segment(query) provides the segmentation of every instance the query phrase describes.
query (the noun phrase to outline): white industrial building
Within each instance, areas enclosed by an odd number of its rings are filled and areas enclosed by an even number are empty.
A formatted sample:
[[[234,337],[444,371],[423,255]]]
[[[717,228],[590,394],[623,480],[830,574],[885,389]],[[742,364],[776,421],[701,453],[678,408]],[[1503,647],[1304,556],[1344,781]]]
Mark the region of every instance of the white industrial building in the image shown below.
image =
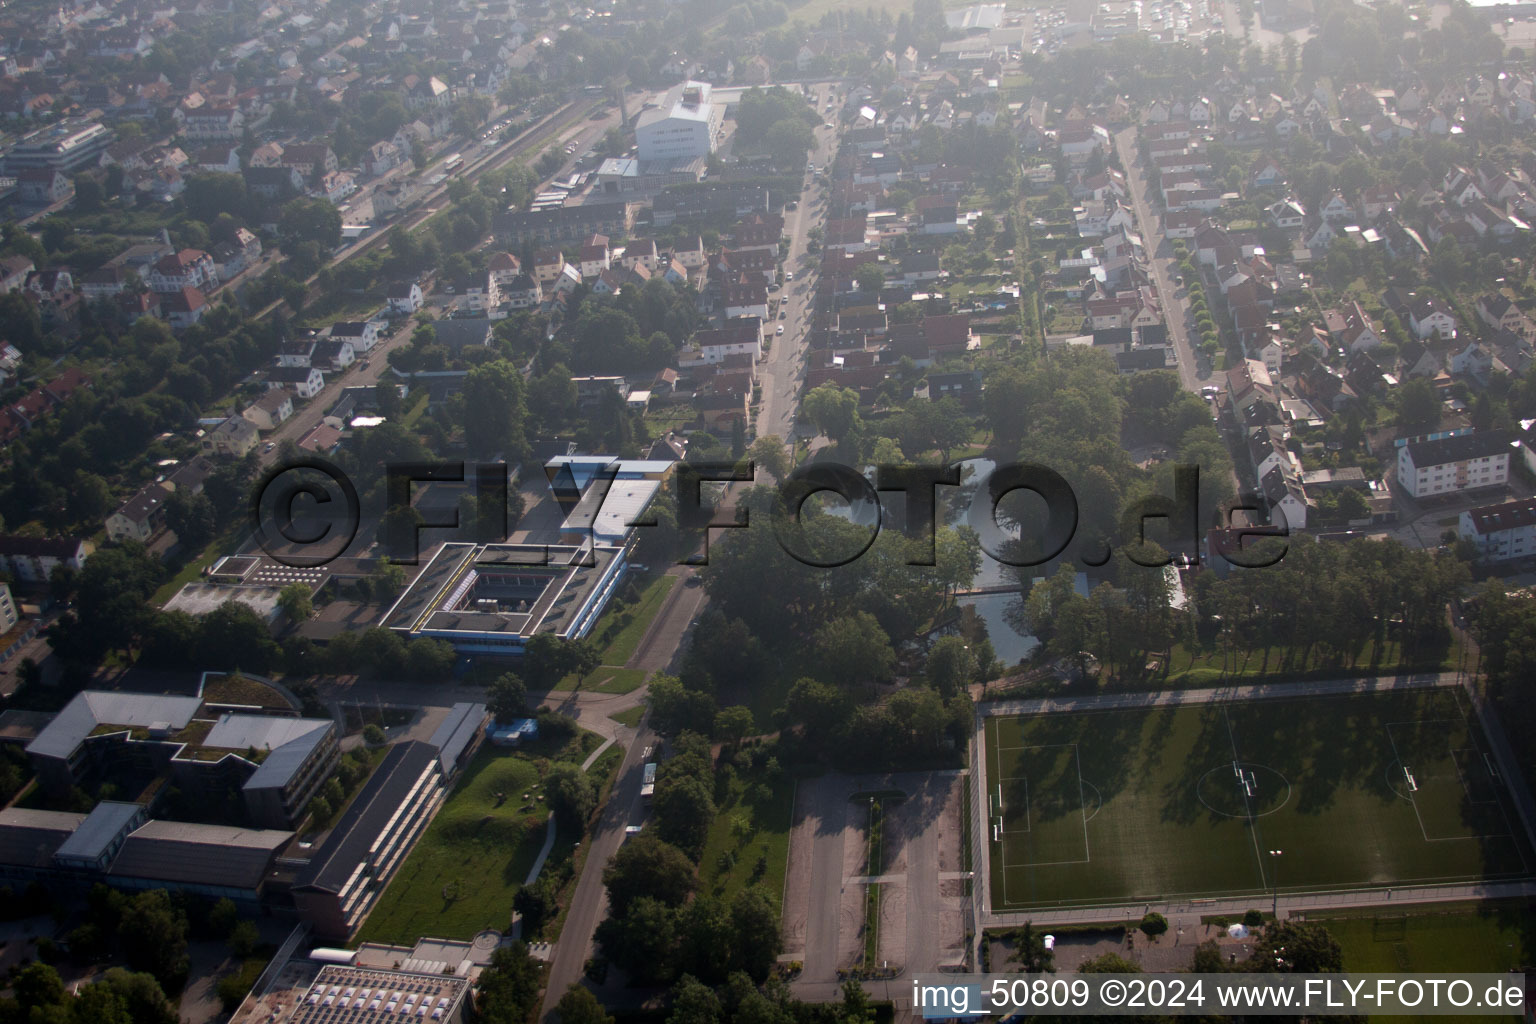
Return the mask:
[[[672,87],[654,109],[643,111],[637,121],[636,134],[639,161],[676,161],[708,156],[714,152],[722,121],[722,112],[712,101],[710,84],[704,82],[688,81]]]

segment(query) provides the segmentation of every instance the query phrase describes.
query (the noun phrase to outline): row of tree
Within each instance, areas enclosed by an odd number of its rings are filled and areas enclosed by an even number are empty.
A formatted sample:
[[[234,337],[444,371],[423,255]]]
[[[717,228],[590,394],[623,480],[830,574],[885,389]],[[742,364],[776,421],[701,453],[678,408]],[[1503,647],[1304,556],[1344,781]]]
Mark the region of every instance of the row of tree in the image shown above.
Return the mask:
[[[641,984],[667,983],[685,974],[712,985],[724,982],[732,972],[742,972],[759,985],[766,979],[781,947],[775,907],[768,896],[755,887],[744,889],[730,902],[710,894],[697,894],[697,862],[715,814],[713,793],[717,780],[707,739],[686,732],[673,741],[674,753],[658,770],[655,799],[655,830],[627,840],[604,871],[604,882],[609,896],[610,914],[596,934],[607,959]]]

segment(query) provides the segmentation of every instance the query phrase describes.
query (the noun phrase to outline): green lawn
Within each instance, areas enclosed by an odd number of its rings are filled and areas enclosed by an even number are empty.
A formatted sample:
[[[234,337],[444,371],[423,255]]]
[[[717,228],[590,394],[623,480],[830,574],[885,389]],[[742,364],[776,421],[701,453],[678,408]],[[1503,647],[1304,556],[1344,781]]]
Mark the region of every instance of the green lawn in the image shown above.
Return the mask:
[[[224,555],[236,550],[238,540],[247,526],[246,518],[241,518],[209,543],[198,556],[190,561],[151,596],[150,603],[156,606],[162,606],[168,601],[184,586],[201,578],[203,570]]]
[[[772,782],[751,777],[734,777],[711,827],[700,863],[702,889],[729,900],[742,890],[754,884],[760,885],[765,895],[781,910],[795,787],[794,779],[782,774]],[[738,831],[738,821],[749,827],[747,832]]]
[[[486,928],[505,929],[510,923],[513,897],[525,879],[544,841],[547,812],[540,790],[540,761],[580,761],[591,745],[585,733],[557,749],[546,741],[512,751],[486,744],[465,769],[445,803],[374,908],[359,935],[358,941],[411,944],[421,936],[466,939]],[[569,856],[577,837],[560,835],[548,864]]]
[[[1436,689],[1295,700],[1283,699],[1029,717],[995,717],[986,722],[986,806],[993,905],[1016,909],[1247,894],[1261,897],[1274,890],[1305,892],[1528,877],[1535,863],[1480,731],[1470,719],[1457,690]],[[1266,851],[1285,850],[1278,863]]]
[[[669,593],[678,581],[678,576],[660,575],[647,585],[635,604],[618,609],[616,615],[605,615],[591,639],[596,643],[604,646],[602,653],[602,664],[623,666],[631,658]]]
[[[1437,662],[1431,655],[1416,662],[1405,661],[1400,643],[1394,640],[1385,641],[1378,659],[1374,639],[1367,642],[1354,664],[1346,665],[1324,661],[1320,650],[1304,665],[1287,656],[1287,651],[1281,648],[1255,651],[1235,651],[1224,658],[1221,650],[1192,650],[1177,644],[1170,654],[1168,675],[1157,680],[1160,686],[1195,686],[1238,677],[1253,681],[1270,675],[1294,680],[1299,674],[1346,675],[1396,674],[1409,670],[1455,669],[1460,656],[1460,636],[1454,634],[1447,650]]]
[[[1499,901],[1480,904],[1458,904],[1376,909],[1376,913],[1341,911],[1337,917],[1309,913],[1307,919],[1323,923],[1343,947],[1345,970],[1355,972],[1451,971],[1500,972],[1515,970],[1536,959],[1536,915],[1528,904],[1517,901]]]
[[[646,673],[642,670],[621,667],[631,658],[679,578],[662,574],[648,584],[633,604],[610,606],[599,622],[590,639],[602,649],[600,667],[579,680],[575,675],[567,675],[553,688],[557,691],[583,690],[604,693],[628,693],[644,684]]]
[[[634,728],[638,726],[646,710],[645,705],[641,704],[612,714],[608,717],[619,724]]]

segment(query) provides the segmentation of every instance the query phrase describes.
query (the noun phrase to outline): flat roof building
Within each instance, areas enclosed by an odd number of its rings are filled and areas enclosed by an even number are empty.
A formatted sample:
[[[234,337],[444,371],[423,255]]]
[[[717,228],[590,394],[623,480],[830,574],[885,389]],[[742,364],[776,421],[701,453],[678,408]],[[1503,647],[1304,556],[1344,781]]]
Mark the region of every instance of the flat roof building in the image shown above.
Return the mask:
[[[299,915],[325,938],[347,940],[355,933],[439,807],[445,795],[439,748],[429,743],[409,741],[393,746],[322,845],[296,879],[291,892]]]
[[[5,172],[12,176],[23,170],[40,168],[60,171],[69,174],[95,164],[114,139],[114,132],[98,122],[64,121],[32,132],[16,143],[4,156]]]
[[[708,156],[714,152],[724,112],[712,102],[711,86],[706,82],[686,81],[672,87],[654,109],[643,111],[637,121],[636,137],[639,160],[643,162],[684,160]]]
[[[145,808],[137,803],[104,801],[88,814],[18,808],[0,810],[0,878],[18,882],[42,881],[82,890],[100,882],[128,890],[159,888],[195,893],[211,898],[227,897],[252,909],[260,902],[261,892],[280,852],[295,836],[289,831],[150,819]]]
[[[90,778],[120,772],[164,774],[186,793],[219,796],[232,787],[239,788],[251,821],[270,828],[291,828],[299,822],[307,805],[340,756],[335,723],[327,719],[225,713],[213,718],[196,718],[203,697],[108,691],[81,691],[25,747],[42,785],[57,794]]]

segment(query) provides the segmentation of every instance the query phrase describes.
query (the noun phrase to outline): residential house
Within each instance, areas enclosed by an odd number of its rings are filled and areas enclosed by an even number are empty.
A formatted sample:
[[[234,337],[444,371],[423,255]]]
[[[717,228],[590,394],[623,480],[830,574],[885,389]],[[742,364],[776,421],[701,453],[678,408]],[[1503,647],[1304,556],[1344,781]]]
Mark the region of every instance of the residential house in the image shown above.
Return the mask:
[[[201,441],[201,447],[206,452],[238,458],[242,458],[257,446],[259,442],[258,427],[248,419],[238,415],[232,415],[218,425],[205,432]]]
[[[88,541],[76,538],[47,538],[10,535],[0,535],[0,564],[15,581],[31,584],[43,584],[48,583],[55,569],[61,566],[77,571],[81,569],[93,550]]]
[[[188,328],[197,324],[207,312],[208,306],[206,298],[200,289],[193,287],[184,287],[178,290],[159,294],[161,315],[172,328],[179,330]]]
[[[61,171],[55,168],[24,168],[17,173],[17,198],[22,204],[47,206],[61,202],[74,194],[73,182]]]
[[[311,366],[324,372],[334,372],[343,370],[352,365],[356,358],[355,350],[349,342],[343,339],[323,338],[316,343]]]
[[[206,291],[218,283],[217,270],[212,256],[205,251],[193,249],[185,249],[164,257],[153,264],[146,282],[153,291],[164,294],[175,293],[188,288],[192,288]]]
[[[420,285],[415,282],[395,282],[389,286],[386,297],[389,308],[393,313],[408,315],[421,309],[424,299]]]
[[[332,341],[344,341],[350,344],[355,353],[367,353],[378,343],[380,323],[372,321],[349,321],[333,323],[326,334]]]
[[[1516,436],[1510,431],[1483,431],[1452,435],[1429,440],[1407,439],[1397,442],[1397,481],[1411,497],[1420,498],[1505,485],[1508,480],[1511,458],[1516,449]]]
[[[1515,303],[1501,292],[1491,292],[1479,296],[1476,302],[1476,310],[1479,318],[1493,330],[1506,330],[1519,335],[1530,335],[1532,328],[1531,323]]]
[[[268,389],[285,389],[304,399],[312,398],[323,390],[325,383],[323,373],[315,367],[285,367],[279,366],[268,370],[265,376],[265,382]]]
[[[1470,541],[1477,546],[1479,560],[1485,563],[1496,563],[1528,558],[1536,554],[1536,499],[1527,498],[1465,510],[1459,516],[1458,533],[1461,539]]]
[[[135,541],[146,544],[165,526],[165,505],[171,493],[158,483],[148,483],[109,515],[105,522],[107,535],[111,541]]]
[[[242,412],[242,416],[254,424],[259,430],[268,431],[273,430],[293,414],[293,394],[283,389],[273,389],[265,392],[251,405]]]
[[[1448,306],[1436,296],[1425,294],[1417,296],[1409,308],[1408,326],[1420,340],[1428,340],[1432,337],[1444,342],[1452,341],[1456,338],[1457,326],[1455,318]]]
[[[553,284],[560,276],[566,265],[563,253],[557,248],[552,247],[540,249],[536,252],[533,261],[534,271],[533,275],[536,281],[542,285]]]
[[[594,278],[611,267],[611,250],[609,246],[609,240],[606,235],[593,233],[582,246],[578,257],[581,277],[585,282]]]

